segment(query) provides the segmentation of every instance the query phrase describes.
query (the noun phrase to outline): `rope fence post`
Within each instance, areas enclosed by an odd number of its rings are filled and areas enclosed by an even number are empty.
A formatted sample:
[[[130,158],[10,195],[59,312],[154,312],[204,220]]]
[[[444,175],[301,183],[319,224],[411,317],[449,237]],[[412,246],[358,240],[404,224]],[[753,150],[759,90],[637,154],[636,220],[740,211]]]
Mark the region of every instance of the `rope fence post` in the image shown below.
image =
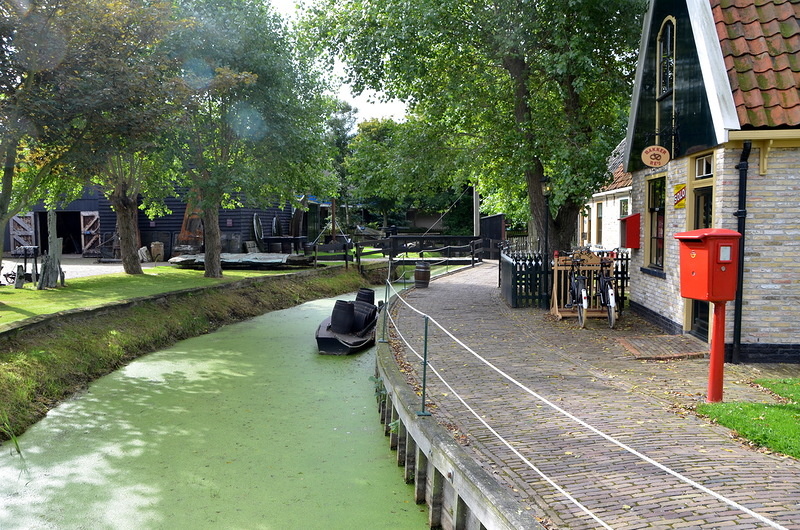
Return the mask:
[[[426,384],[428,360],[428,333],[429,315],[424,315],[424,331],[423,354],[423,359],[422,364],[423,368],[422,379],[422,397],[421,410],[417,412],[417,416],[431,416],[431,413],[425,410],[426,398]]]
[[[391,259],[389,265],[389,279],[387,279],[385,287],[384,302],[382,310],[383,310],[383,320],[381,336],[380,343],[387,343],[386,337],[387,319],[388,310],[389,306],[388,306],[391,272]]]

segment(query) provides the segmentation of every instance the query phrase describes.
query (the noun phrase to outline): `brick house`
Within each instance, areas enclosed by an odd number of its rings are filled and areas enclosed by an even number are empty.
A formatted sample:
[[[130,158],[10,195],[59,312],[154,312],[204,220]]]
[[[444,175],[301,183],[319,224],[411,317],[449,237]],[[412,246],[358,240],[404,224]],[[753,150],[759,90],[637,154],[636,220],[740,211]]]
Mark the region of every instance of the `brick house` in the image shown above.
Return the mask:
[[[726,352],[730,361],[800,361],[800,124],[800,4],[795,0],[653,0],[645,19],[627,136],[626,165],[632,176],[632,223],[638,223],[639,246],[632,251],[631,301],[634,310],[673,334],[687,332],[708,339],[709,303],[682,299],[679,287],[679,249],[674,233],[701,228],[725,228],[743,232],[743,277],[737,301],[726,304]]]
[[[630,215],[632,182],[632,175],[625,171],[623,158],[625,151],[625,142],[623,141],[615,149],[608,161],[608,173],[612,179],[610,183],[594,194],[586,204],[583,212],[579,219],[577,240],[580,246],[588,246],[594,249],[609,250],[626,247],[627,242],[622,231],[623,220]]]

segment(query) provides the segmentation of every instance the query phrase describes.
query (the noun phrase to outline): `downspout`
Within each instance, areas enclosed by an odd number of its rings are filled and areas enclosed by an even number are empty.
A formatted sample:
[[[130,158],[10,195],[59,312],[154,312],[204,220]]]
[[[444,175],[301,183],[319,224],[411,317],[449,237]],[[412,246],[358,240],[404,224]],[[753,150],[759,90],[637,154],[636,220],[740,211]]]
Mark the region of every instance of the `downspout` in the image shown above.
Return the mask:
[[[733,214],[738,220],[737,230],[740,234],[737,279],[737,286],[734,313],[733,344],[731,362],[737,365],[740,361],[741,336],[743,301],[743,280],[745,245],[745,225],[747,213],[746,208],[746,195],[747,179],[749,166],[748,161],[751,149],[751,140],[744,141],[739,164],[735,166],[739,171],[738,210]]]

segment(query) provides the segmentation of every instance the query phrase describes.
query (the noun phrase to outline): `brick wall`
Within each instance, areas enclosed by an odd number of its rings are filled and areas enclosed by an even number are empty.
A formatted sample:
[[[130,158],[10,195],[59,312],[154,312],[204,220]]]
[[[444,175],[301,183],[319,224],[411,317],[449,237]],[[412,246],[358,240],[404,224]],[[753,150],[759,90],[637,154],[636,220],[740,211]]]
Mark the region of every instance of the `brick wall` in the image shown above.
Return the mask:
[[[800,149],[773,147],[768,154],[768,169],[765,175],[759,175],[760,150],[756,142],[750,155],[747,194],[746,245],[744,275],[744,295],[742,321],[742,343],[757,345],[800,345]],[[674,209],[671,198],[674,185],[688,183],[691,157],[670,162],[666,169],[641,171],[634,174],[632,194],[632,213],[642,212],[642,249],[633,251],[631,273],[631,301],[681,329],[686,323],[686,302],[680,297],[678,244],[672,234],[688,229],[687,214],[691,215],[690,209]],[[648,274],[644,244],[647,233],[646,182],[649,176],[665,173],[667,196],[664,267],[662,275]],[[714,227],[737,230],[738,188],[739,172],[736,168],[741,155],[741,147],[722,149],[715,150]],[[728,303],[726,342],[732,341],[733,303]]]
[[[641,234],[642,238],[642,248],[632,253],[631,280],[631,301],[647,308],[662,319],[673,323],[673,327],[681,329],[683,325],[684,302],[679,293],[678,258],[678,242],[672,237],[674,233],[684,231],[686,224],[686,209],[674,209],[672,200],[674,184],[686,183],[688,164],[686,158],[670,162],[665,169],[640,171],[634,174],[633,183],[633,205],[632,212],[641,212],[642,216]],[[666,178],[666,195],[664,268],[660,271],[649,267],[649,258],[647,254],[648,216],[646,198],[647,181],[652,176],[663,174]]]
[[[782,148],[772,148],[768,155],[768,170],[766,175],[759,175],[758,163],[760,152],[757,148],[751,154],[747,193],[746,243],[744,277],[744,297],[742,337],[742,343],[800,344],[800,149]]]

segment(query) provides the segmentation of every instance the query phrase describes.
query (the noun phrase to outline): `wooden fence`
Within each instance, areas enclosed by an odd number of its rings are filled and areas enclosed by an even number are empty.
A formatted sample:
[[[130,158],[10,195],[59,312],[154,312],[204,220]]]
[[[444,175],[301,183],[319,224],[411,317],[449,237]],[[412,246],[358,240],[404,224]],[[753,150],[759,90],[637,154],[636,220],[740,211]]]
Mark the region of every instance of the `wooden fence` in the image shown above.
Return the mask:
[[[550,283],[551,271],[542,254],[537,254],[509,251],[505,251],[501,254],[500,267],[500,279],[501,295],[509,306],[513,308],[524,307],[535,307],[548,309],[550,300]]]

